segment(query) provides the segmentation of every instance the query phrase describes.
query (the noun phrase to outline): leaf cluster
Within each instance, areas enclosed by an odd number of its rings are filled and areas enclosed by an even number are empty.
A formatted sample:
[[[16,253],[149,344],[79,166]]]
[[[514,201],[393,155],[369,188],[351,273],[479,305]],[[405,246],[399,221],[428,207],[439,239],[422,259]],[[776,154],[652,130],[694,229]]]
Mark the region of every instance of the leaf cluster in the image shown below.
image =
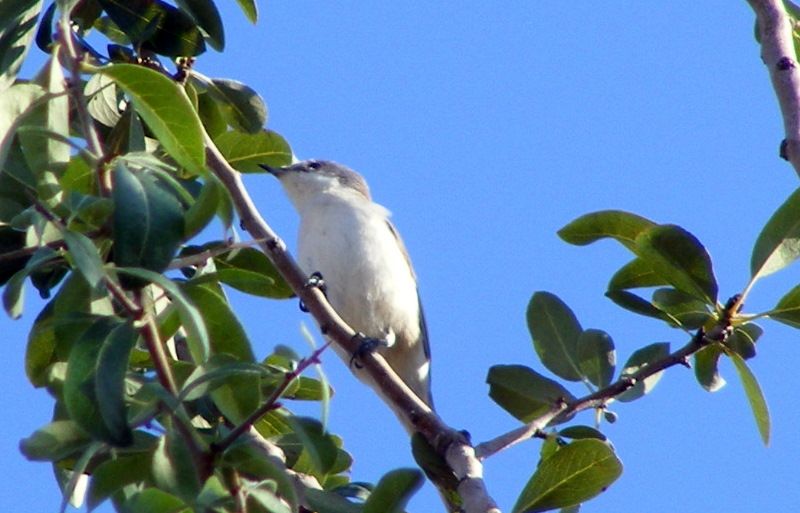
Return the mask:
[[[320,421],[295,415],[290,406],[298,401],[319,401],[325,410],[332,391],[324,376],[305,376],[317,363],[318,349],[307,359],[282,346],[260,361],[228,298],[229,289],[277,301],[294,295],[268,258],[247,242],[235,242],[233,205],[226,189],[206,169],[206,152],[213,146],[240,172],[260,171],[257,164],[281,166],[291,162],[291,148],[279,134],[267,128],[267,104],[252,88],[236,80],[206,77],[196,69],[207,46],[221,52],[225,43],[224,28],[214,1],[106,0],[56,1],[45,7],[40,1],[10,0],[0,6],[0,279],[4,309],[11,318],[21,317],[28,282],[47,302],[32,326],[26,349],[25,368],[32,385],[47,389],[55,403],[53,419],[21,442],[21,450],[30,460],[51,462],[64,492],[65,503],[90,475],[86,501],[90,510],[107,500],[120,510],[135,512],[184,511],[290,512],[305,507],[320,511],[392,511],[401,508],[422,482],[417,470],[389,472],[376,486],[350,482],[351,457]],[[17,76],[28,49],[35,44],[50,57],[40,72],[28,81]],[[253,23],[258,16],[254,0],[239,0],[239,6]],[[221,240],[203,240],[213,230],[224,232]],[[106,39],[105,49],[94,42]]]

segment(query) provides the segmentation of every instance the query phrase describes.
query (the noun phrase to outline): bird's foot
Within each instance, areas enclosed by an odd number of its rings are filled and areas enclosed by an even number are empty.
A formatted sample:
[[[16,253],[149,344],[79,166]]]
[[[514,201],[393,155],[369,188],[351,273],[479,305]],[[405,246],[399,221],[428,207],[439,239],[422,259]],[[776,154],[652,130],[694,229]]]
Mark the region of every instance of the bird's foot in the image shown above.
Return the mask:
[[[375,338],[365,336],[363,333],[356,333],[353,337],[354,341],[358,342],[358,347],[351,357],[350,361],[350,365],[360,369],[362,366],[358,360],[362,359],[365,355],[373,352],[381,347],[388,347],[389,345],[386,340]]]
[[[304,285],[305,288],[309,288],[313,287],[317,288],[327,297],[327,286],[322,275],[319,271],[317,271],[311,274]],[[301,300],[299,304],[300,310],[307,313],[309,311],[305,305]]]

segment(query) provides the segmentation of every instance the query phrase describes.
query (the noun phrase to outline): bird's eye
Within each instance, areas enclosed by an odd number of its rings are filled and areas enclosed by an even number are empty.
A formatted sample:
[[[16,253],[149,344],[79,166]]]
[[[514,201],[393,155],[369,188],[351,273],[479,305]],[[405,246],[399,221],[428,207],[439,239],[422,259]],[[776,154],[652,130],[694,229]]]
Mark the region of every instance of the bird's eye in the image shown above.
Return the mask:
[[[319,162],[312,162],[308,164],[308,167],[313,170],[317,170],[320,169],[321,165]]]

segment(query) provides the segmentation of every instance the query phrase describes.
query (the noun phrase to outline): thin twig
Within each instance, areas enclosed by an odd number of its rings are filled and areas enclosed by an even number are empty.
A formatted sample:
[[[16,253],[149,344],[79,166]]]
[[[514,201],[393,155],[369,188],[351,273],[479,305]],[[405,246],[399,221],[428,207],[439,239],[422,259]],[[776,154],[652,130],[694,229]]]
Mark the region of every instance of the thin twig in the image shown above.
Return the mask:
[[[300,361],[295,369],[285,373],[283,381],[278,385],[267,400],[256,410],[252,413],[241,423],[232,430],[220,442],[213,444],[212,449],[217,452],[223,452],[235,442],[240,436],[249,431],[252,426],[266,413],[278,407],[278,401],[288,386],[310,366],[319,363],[319,357],[327,348],[331,342],[327,341],[314,351],[309,358],[304,359]]]
[[[727,302],[721,318],[715,327],[707,333],[701,327],[686,345],[663,358],[650,363],[632,374],[623,376],[613,383],[592,393],[572,401],[554,405],[550,410],[531,422],[488,441],[476,445],[477,458],[484,459],[511,446],[528,439],[545,428],[550,422],[559,417],[566,417],[587,409],[603,407],[608,402],[644,380],[666,369],[677,365],[688,366],[688,358],[704,347],[715,342],[724,342],[730,333],[732,320],[741,306],[740,295],[735,295]]]

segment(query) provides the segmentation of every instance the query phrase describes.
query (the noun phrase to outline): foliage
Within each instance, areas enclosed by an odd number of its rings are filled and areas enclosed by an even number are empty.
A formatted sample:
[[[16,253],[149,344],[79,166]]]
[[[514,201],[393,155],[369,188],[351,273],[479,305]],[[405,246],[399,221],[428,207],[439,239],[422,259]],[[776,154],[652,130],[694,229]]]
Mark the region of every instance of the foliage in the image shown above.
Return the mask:
[[[224,26],[213,0],[183,0],[173,5],[157,0],[59,0],[45,7],[39,0],[5,0],[0,7],[0,276],[4,309],[12,319],[21,316],[27,282],[47,301],[29,334],[25,364],[30,383],[48,390],[55,400],[53,420],[21,442],[21,450],[30,460],[51,462],[68,499],[86,474],[91,476],[86,499],[90,510],[107,500],[123,511],[298,511],[301,504],[317,511],[401,511],[422,480],[419,470],[400,469],[389,472],[374,486],[349,481],[350,457],[340,440],[316,420],[295,416],[288,405],[295,401],[327,401],[331,391],[324,379],[305,376],[324,347],[303,358],[282,347],[259,362],[228,300],[226,288],[274,300],[292,297],[292,290],[263,252],[233,240],[201,240],[212,222],[231,233],[235,212],[229,192],[206,168],[206,153],[215,147],[239,172],[259,172],[258,164],[281,166],[291,162],[291,148],[279,134],[266,128],[268,107],[255,90],[233,79],[204,77],[192,67],[207,49],[224,50]],[[611,278],[605,295],[622,308],[663,322],[689,336],[689,344],[672,352],[668,342],[653,342],[634,351],[620,368],[612,335],[600,329],[582,327],[576,314],[552,292],[535,292],[527,308],[527,319],[534,350],[545,369],[566,382],[582,382],[589,394],[581,398],[561,383],[523,365],[496,365],[487,373],[490,397],[522,423],[544,422],[534,433],[543,441],[538,465],[513,508],[517,512],[567,508],[570,512],[617,480],[623,467],[599,427],[618,418],[610,408],[614,401],[631,402],[651,392],[665,369],[693,357],[698,384],[712,392],[726,384],[717,367],[722,356],[731,359],[742,382],[764,443],[769,441],[769,412],[756,378],[746,365],[763,330],[753,321],[766,317],[800,328],[800,286],[786,293],[772,311],[742,314],[742,303],[760,278],[786,267],[800,256],[800,190],[775,212],[754,245],[750,284],[739,294],[722,304],[709,252],[689,230],[622,211],[595,212],[576,219],[558,232],[565,241],[579,246],[613,238],[633,255]],[[30,81],[17,76],[31,45],[50,55],[44,67]],[[566,424],[587,408],[595,411],[594,427]],[[237,0],[250,22],[258,20],[255,0]],[[86,42],[88,34],[108,42],[104,52]]]

